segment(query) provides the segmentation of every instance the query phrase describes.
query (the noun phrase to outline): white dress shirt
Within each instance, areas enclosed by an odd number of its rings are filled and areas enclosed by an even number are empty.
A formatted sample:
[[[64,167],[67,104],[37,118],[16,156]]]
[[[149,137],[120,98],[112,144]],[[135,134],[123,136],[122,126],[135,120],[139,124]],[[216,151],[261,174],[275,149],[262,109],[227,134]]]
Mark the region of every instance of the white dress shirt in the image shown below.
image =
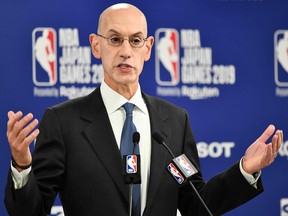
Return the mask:
[[[135,105],[133,112],[133,122],[135,125],[137,130],[140,134],[139,150],[141,157],[141,215],[142,215],[146,205],[147,194],[148,186],[148,182],[150,174],[151,148],[151,135],[150,120],[148,110],[144,101],[142,97],[140,85],[138,85],[137,91],[129,101]],[[113,90],[103,81],[100,87],[100,91],[109,117],[117,144],[120,150],[121,135],[126,116],[126,112],[122,106],[128,101],[127,99],[118,93]]]

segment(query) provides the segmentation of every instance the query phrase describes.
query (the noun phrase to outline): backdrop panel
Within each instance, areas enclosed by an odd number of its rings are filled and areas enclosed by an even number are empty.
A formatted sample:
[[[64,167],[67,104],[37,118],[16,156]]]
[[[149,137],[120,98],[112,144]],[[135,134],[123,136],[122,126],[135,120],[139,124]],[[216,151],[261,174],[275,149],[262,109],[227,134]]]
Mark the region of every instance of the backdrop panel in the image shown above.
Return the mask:
[[[242,157],[246,149],[262,132],[271,123],[284,131],[284,144],[275,163],[263,171],[262,175],[265,188],[265,192],[248,203],[226,214],[232,216],[255,215],[269,216],[274,215],[288,216],[288,191],[287,187],[288,175],[287,159],[288,155],[288,140],[286,136],[288,128],[288,15],[287,10],[288,4],[287,0],[189,0],[175,1],[160,0],[152,2],[144,1],[128,1],[139,7],[148,16],[149,34],[155,37],[155,44],[150,61],[146,63],[141,78],[141,88],[149,94],[163,98],[186,109],[190,115],[191,124],[197,143],[204,177],[208,179],[227,168]],[[103,72],[100,61],[95,60],[91,54],[88,37],[90,33],[96,32],[98,16],[103,9],[119,1],[105,0],[64,1],[44,0],[14,1],[14,0],[0,2],[0,84],[0,119],[1,151],[0,199],[4,200],[4,192],[11,155],[6,135],[7,112],[22,110],[24,114],[31,112],[40,120],[45,108],[69,99],[87,94],[100,84],[103,77]],[[57,199],[51,215],[61,215],[60,203]],[[0,205],[0,215],[7,215],[3,201]]]

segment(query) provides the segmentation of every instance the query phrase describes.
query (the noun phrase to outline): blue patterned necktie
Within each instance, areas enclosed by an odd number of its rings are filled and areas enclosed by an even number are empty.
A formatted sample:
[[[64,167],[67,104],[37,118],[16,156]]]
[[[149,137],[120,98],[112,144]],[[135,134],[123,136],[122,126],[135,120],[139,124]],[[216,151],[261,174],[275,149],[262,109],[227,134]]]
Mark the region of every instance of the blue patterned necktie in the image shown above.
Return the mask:
[[[137,143],[135,147],[134,152],[133,151],[134,145],[132,137],[133,137],[133,133],[137,131],[135,126],[133,122],[133,117],[132,113],[134,108],[134,104],[126,102],[123,106],[126,112],[126,117],[123,128],[121,138],[120,148],[121,156],[126,155],[131,155],[132,153],[137,154],[139,154],[139,146]],[[133,193],[132,197],[133,201],[133,208],[134,216],[140,216],[140,184],[133,184]]]

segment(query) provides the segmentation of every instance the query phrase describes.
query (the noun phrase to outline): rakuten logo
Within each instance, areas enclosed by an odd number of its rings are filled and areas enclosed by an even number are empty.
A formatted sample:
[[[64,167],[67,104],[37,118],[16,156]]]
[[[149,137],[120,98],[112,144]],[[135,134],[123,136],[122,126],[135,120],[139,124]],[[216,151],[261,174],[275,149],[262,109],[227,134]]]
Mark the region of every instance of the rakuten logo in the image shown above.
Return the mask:
[[[208,157],[217,158],[224,156],[226,158],[232,157],[231,156],[231,152],[233,147],[235,147],[235,143],[233,142],[211,142],[210,144],[203,142],[198,142],[197,145],[198,153],[200,158],[204,158]]]

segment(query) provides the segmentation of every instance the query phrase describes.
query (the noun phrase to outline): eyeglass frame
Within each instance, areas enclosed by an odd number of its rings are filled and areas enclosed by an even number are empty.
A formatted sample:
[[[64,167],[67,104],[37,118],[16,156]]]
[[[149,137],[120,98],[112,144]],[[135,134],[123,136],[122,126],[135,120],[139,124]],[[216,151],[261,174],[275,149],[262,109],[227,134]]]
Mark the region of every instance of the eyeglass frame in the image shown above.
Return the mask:
[[[111,38],[107,37],[104,36],[98,33],[96,35],[102,38],[107,40],[107,43],[111,46],[115,47],[119,47],[123,44],[124,40],[127,40],[129,43],[131,47],[136,48],[142,48],[147,40],[148,40],[148,36],[147,38],[141,38],[143,42],[143,44],[142,45],[138,47],[136,46],[132,43],[131,44],[130,38],[125,38],[121,36],[116,36],[119,37],[120,41],[121,41],[119,45],[110,44],[110,42],[109,42]]]

